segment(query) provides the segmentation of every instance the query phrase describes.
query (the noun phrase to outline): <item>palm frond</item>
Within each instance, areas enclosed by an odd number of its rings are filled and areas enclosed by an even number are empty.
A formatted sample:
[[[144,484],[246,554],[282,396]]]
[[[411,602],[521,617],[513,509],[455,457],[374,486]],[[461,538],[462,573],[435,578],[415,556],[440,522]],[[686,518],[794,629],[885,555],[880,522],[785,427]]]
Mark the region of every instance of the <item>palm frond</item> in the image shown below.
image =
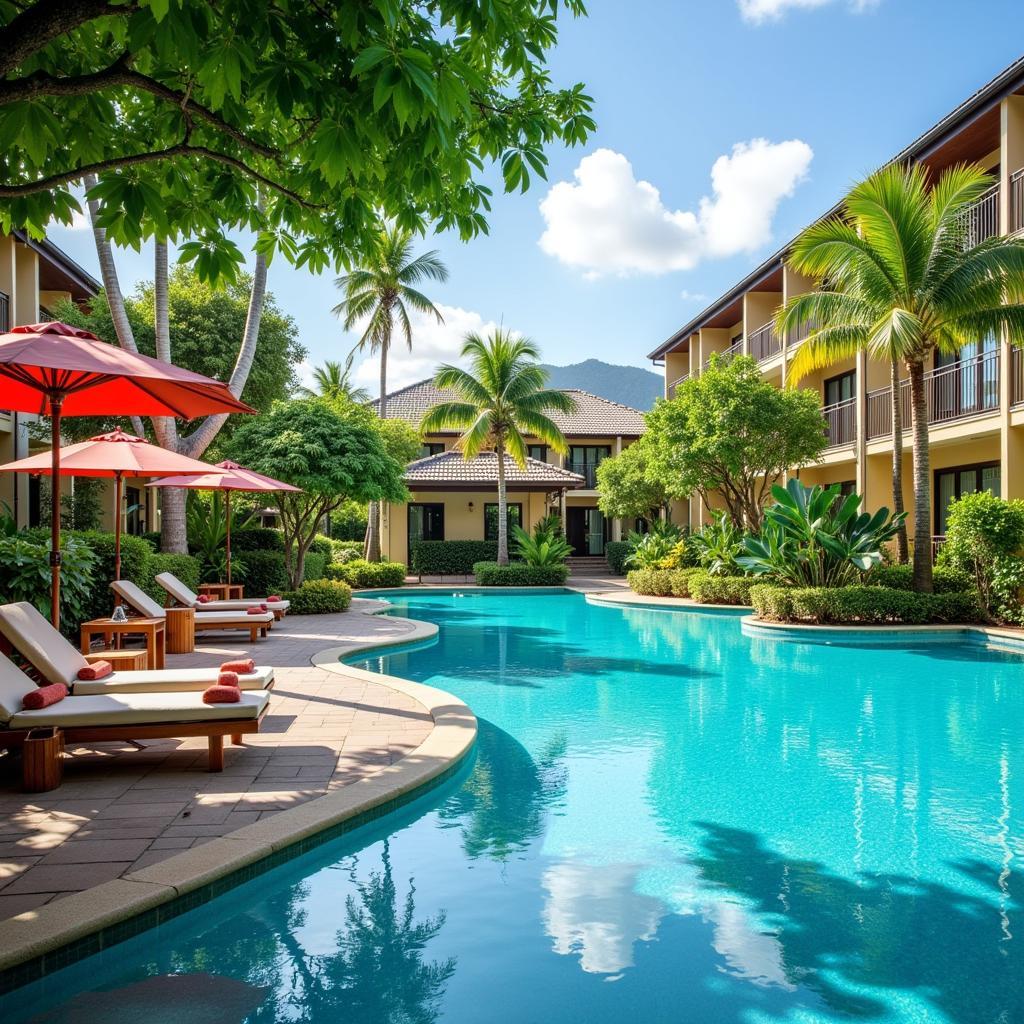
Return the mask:
[[[436,404],[427,411],[421,421],[419,428],[421,434],[426,434],[442,432],[449,430],[461,430],[470,426],[479,414],[477,407],[467,402],[448,401]]]
[[[794,387],[805,377],[815,371],[855,357],[864,344],[865,330],[859,326],[833,326],[814,330],[800,346],[787,369],[787,385]]]

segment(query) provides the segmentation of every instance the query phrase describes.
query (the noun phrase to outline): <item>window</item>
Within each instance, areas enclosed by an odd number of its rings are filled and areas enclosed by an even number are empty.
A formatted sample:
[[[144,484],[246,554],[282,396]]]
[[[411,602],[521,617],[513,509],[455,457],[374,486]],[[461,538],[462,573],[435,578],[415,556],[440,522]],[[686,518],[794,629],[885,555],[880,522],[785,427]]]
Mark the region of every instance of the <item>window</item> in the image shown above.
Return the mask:
[[[409,503],[408,508],[408,548],[411,556],[412,545],[421,540],[431,541],[436,540],[444,540],[444,505],[440,503]]]
[[[129,535],[140,535],[144,531],[145,508],[143,502],[143,495],[140,487],[126,486],[125,491],[126,514],[125,525],[125,530]]]
[[[998,359],[998,342],[993,334],[977,342],[966,344],[956,353],[943,353],[936,351],[934,361],[936,371],[946,370],[946,373],[938,373],[933,387],[936,419],[940,420],[996,408],[999,404]]]
[[[935,471],[935,535],[945,536],[948,512],[950,503],[964,495],[986,490],[997,496],[1001,496],[1001,481],[1000,466],[998,462],[991,462],[943,469]]]
[[[852,370],[825,380],[823,385],[824,393],[824,405],[829,406],[855,398],[856,388],[856,371]]]
[[[484,539],[488,541],[496,541],[498,537],[498,526],[499,522],[498,513],[499,507],[497,503],[484,503]],[[522,526],[522,503],[508,503],[506,508],[507,516],[506,522],[508,535],[512,535],[512,526]]]
[[[543,462],[547,462],[548,453],[548,449],[547,445],[528,445],[528,457]]]
[[[612,447],[605,445],[574,445],[569,448],[567,469],[584,477],[586,488],[593,489],[596,485],[596,467],[606,458],[610,457]]]
[[[443,453],[445,449],[444,443],[425,443],[421,444],[419,453],[416,458],[420,459]]]

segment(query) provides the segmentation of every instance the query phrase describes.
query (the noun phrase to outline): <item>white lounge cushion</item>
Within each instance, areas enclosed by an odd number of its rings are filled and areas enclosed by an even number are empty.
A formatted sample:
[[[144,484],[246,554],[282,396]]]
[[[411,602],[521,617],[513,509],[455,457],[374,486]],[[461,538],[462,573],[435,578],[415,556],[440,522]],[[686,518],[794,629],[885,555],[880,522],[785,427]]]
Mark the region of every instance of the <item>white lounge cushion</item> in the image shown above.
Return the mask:
[[[129,580],[115,580],[110,585],[112,589],[140,615],[151,618],[165,618],[165,610],[136,584]]]
[[[199,601],[198,596],[171,572],[163,572],[155,575],[155,581],[177,601],[184,606],[194,606],[199,611],[216,611],[243,610],[266,603],[270,610],[286,611],[291,603],[287,601],[267,601],[263,599],[244,599]]]
[[[196,605],[198,595],[189,588],[173,574],[169,572],[161,572],[154,577],[155,582],[159,585],[178,602],[187,607]]]
[[[22,710],[22,701],[26,695],[37,688],[35,682],[24,673],[8,658],[0,653],[0,721],[6,723]]]
[[[173,693],[123,693],[69,697],[46,708],[30,711],[20,711],[11,718],[10,726],[15,729],[25,729],[45,725],[67,728],[86,727],[174,724],[221,720],[247,720],[257,718],[269,700],[268,691],[249,691],[241,694],[241,701],[237,703],[208,705],[203,703],[200,693],[191,692]]]
[[[268,623],[274,620],[273,614],[269,611],[264,613],[251,615],[244,611],[237,611],[231,612],[227,611],[201,612],[197,610],[195,617],[196,626],[220,623],[242,624],[247,625],[251,623]]]
[[[84,656],[56,630],[50,622],[32,605],[26,602],[18,602],[0,606],[0,631],[4,636],[47,682],[63,682],[69,686],[76,680],[80,669],[86,667],[88,663]]]
[[[91,695],[112,692],[178,692],[201,691],[217,682],[219,668],[196,668],[144,671],[121,671],[99,680],[76,681],[73,687],[74,695]],[[239,675],[239,685],[242,690],[260,691],[267,688],[274,680],[273,668],[266,666],[257,666],[254,673]]]
[[[270,601],[255,599],[241,599],[237,600],[213,600],[195,605],[197,612],[205,613],[209,611],[240,611],[244,612],[249,608],[266,604],[268,611],[287,611],[290,606],[290,601],[286,600],[276,601]]]

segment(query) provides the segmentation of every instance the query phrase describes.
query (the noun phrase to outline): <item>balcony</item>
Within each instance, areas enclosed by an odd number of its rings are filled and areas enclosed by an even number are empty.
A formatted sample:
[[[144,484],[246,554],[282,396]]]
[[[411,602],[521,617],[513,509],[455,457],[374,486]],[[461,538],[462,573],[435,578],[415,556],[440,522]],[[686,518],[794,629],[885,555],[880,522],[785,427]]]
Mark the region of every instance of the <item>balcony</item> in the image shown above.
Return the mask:
[[[667,384],[666,391],[669,398],[674,397],[677,387],[689,379],[689,373],[685,373]]]
[[[715,355],[719,356],[721,361],[726,362],[743,353],[743,339],[741,337],[724,350],[718,353],[714,353],[703,361],[701,368],[702,372],[710,367],[711,360]]]
[[[773,323],[769,322],[751,333],[749,338],[751,356],[760,363],[769,359],[781,352],[781,340],[775,332]]]
[[[942,424],[994,411],[999,408],[999,391],[1000,355],[998,350],[993,350],[926,372],[924,381],[929,424]],[[867,417],[868,439],[891,436],[892,428],[890,388],[886,387],[869,393],[867,397]],[[911,400],[909,379],[900,384],[900,397],[904,431],[911,428]],[[1015,359],[1014,370],[1015,378],[1019,371],[1020,361]]]
[[[1000,233],[999,218],[999,203],[1000,189],[998,183],[989,189],[964,215],[965,243],[968,249]]]
[[[826,427],[826,450],[853,444],[856,439],[856,399],[852,398],[825,406],[821,409]]]
[[[596,473],[597,464],[592,462],[587,462],[567,461],[565,465],[566,469],[583,477],[584,481],[584,488],[592,490],[597,488]]]
[[[1009,233],[1013,234],[1024,230],[1024,169],[1016,171],[1011,177],[1009,182],[1010,198],[1010,214]]]
[[[1013,345],[1011,352],[1011,404],[1015,406],[1024,404],[1024,351]]]

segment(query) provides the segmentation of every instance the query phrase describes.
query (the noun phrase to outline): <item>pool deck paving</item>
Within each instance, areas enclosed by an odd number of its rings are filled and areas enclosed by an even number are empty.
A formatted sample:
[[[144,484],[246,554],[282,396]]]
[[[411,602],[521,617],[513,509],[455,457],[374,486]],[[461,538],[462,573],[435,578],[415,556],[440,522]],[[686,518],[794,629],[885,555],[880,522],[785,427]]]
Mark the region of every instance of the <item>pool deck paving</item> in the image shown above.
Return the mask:
[[[275,686],[261,732],[247,737],[244,747],[225,746],[225,771],[209,774],[205,739],[148,740],[141,750],[125,744],[80,745],[68,750],[61,787],[45,794],[23,794],[13,757],[0,761],[0,920],[141,870],[169,857],[371,776],[417,749],[434,730],[434,717],[417,699],[382,682],[345,676],[313,665],[312,657],[328,648],[346,650],[415,638],[415,626],[407,620],[374,615],[381,602],[356,599],[349,613],[331,616],[288,616],[255,645],[228,635],[204,636],[193,654],[167,657],[167,667],[207,666],[244,655],[275,668]]]

